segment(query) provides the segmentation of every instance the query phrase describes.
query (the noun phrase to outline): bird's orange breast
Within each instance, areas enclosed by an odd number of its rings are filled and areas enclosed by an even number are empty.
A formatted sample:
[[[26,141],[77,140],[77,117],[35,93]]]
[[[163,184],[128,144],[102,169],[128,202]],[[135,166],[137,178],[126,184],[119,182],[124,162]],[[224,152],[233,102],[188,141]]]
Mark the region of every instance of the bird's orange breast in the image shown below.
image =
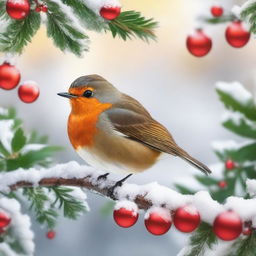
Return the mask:
[[[76,150],[80,147],[88,147],[92,146],[94,141],[94,137],[97,132],[97,123],[99,119],[100,114],[104,111],[108,109],[112,106],[110,103],[105,103],[103,104],[97,101],[93,101],[95,102],[90,102],[90,106],[85,107],[78,112],[73,113],[73,110],[69,116],[68,123],[68,135],[72,145]]]

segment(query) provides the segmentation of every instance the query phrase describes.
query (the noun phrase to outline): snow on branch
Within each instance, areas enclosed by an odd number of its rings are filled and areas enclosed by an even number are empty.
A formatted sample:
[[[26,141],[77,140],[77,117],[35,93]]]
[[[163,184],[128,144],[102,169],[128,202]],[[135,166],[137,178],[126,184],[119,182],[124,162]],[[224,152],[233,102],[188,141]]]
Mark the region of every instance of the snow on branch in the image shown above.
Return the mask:
[[[252,226],[256,228],[256,199],[245,199],[237,197],[231,197],[227,198],[226,203],[223,205],[213,200],[207,191],[200,191],[193,195],[183,195],[167,187],[154,183],[143,185],[130,184],[126,183],[123,186],[116,189],[114,195],[114,200],[120,201],[127,200],[135,202],[139,209],[147,210],[153,206],[166,208],[173,211],[182,206],[191,204],[196,207],[200,214],[202,221],[212,224],[217,215],[222,212],[228,210],[233,210],[237,212],[244,221],[252,221]],[[75,186],[88,189],[108,198],[108,191],[115,183],[115,181],[108,179],[98,179],[102,173],[88,166],[82,166],[75,162],[71,162],[64,164],[60,164],[48,169],[35,169],[23,170],[21,169],[0,175],[0,191],[4,192],[8,192],[19,188],[35,186]]]

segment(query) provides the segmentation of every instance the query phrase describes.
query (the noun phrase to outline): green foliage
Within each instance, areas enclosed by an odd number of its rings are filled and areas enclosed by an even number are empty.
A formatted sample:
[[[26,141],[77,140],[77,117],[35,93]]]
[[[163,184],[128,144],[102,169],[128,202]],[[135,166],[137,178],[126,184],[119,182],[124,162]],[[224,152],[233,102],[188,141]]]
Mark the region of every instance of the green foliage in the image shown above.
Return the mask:
[[[217,239],[215,235],[212,231],[212,227],[209,224],[205,223],[201,223],[200,227],[191,235],[190,239],[189,244],[191,247],[190,251],[185,254],[185,256],[204,256],[205,250],[208,248],[212,248],[213,244],[217,243]]]
[[[121,13],[119,17],[114,20],[109,21],[104,19],[88,8],[83,1],[62,0],[63,6],[56,2],[51,0],[46,1],[48,8],[46,23],[47,31],[47,35],[53,39],[55,45],[62,51],[69,51],[80,57],[83,52],[88,50],[88,45],[89,41],[85,31],[87,29],[93,30],[98,32],[103,31],[111,31],[113,37],[119,36],[125,40],[136,37],[146,41],[157,38],[154,33],[157,23],[151,19],[144,18],[139,12],[133,11],[125,11]],[[6,13],[6,9],[5,7],[6,1],[0,0],[0,24],[3,30],[0,36],[0,51],[5,52],[21,53],[26,45],[30,42],[40,27],[41,23],[40,14],[31,9],[30,13],[24,20],[15,20],[10,18]],[[81,28],[77,26],[73,20],[73,15],[76,17]],[[71,12],[67,12],[64,7],[70,8]]]
[[[15,132],[11,143],[13,153],[14,152],[18,152],[25,146],[26,142],[26,138],[24,134],[24,131],[20,128],[18,128]]]
[[[40,21],[40,16],[38,13],[34,12],[30,12],[30,13],[25,19],[21,20],[10,20],[8,21],[9,23],[6,29],[6,31],[0,34],[0,51],[2,52],[6,52],[21,53],[24,47],[30,42],[31,42],[32,38],[36,33],[40,26],[41,20]]]
[[[241,15],[240,13],[242,19],[248,21],[250,25],[250,31],[255,34],[256,32],[256,3],[254,2],[253,2],[244,9],[242,10]]]
[[[231,109],[229,110],[237,111],[241,113],[246,117],[251,120],[256,121],[256,106],[252,98],[245,103],[238,100],[232,95],[226,92],[219,89],[216,89],[217,92],[221,101],[225,104],[226,108]]]
[[[232,14],[228,15],[223,15],[220,17],[200,17],[199,19],[204,22],[206,23],[213,24],[220,24],[228,22],[230,22],[236,19],[237,18],[233,15]]]
[[[133,11],[125,11],[120,14],[120,16],[113,20],[108,23],[109,29],[114,37],[118,36],[122,38],[124,40],[130,39],[133,37],[137,37],[143,40],[148,41],[148,39],[155,39],[156,37],[154,33],[154,29],[156,28],[157,24],[153,19],[147,19],[142,16],[139,12]]]

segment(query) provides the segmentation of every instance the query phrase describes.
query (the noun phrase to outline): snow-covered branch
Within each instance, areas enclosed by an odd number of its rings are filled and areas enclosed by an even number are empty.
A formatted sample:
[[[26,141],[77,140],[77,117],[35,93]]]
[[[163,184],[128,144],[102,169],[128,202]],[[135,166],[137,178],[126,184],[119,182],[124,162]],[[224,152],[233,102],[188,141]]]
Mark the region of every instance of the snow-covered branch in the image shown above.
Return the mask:
[[[163,207],[169,210],[173,211],[185,205],[194,205],[200,214],[202,221],[212,224],[217,215],[222,212],[228,210],[233,210],[239,214],[243,221],[252,221],[253,227],[256,227],[256,199],[245,199],[237,197],[229,197],[224,205],[212,199],[207,191],[200,191],[193,195],[183,195],[167,187],[158,184],[156,182],[144,185],[139,185],[126,183],[121,187],[116,188],[114,195],[114,200],[120,201],[127,200],[135,202],[139,209],[147,210],[153,206],[159,207]],[[8,192],[19,188],[37,186],[75,186],[88,189],[103,196],[108,197],[108,191],[116,182],[108,178],[104,180],[98,178],[102,173],[88,166],[82,166],[75,162],[70,162],[65,164],[60,164],[48,169],[37,169],[22,170],[22,169],[4,174],[0,176],[0,191],[4,192]]]

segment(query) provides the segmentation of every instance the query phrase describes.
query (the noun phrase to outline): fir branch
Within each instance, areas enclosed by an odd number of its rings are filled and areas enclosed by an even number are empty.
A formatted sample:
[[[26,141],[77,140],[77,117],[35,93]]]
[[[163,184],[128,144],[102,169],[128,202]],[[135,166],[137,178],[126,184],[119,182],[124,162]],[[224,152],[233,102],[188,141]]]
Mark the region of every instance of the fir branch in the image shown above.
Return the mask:
[[[1,33],[0,38],[0,51],[5,52],[21,53],[26,45],[30,42],[31,42],[32,38],[36,33],[40,26],[40,16],[38,13],[34,12],[30,12],[30,13],[25,19],[21,20],[11,20],[4,33]]]
[[[233,21],[237,18],[233,15],[231,14],[229,15],[224,15],[220,17],[209,17],[211,18],[203,16],[202,16],[198,18],[199,20],[200,21],[205,22],[203,23],[216,24],[221,24]]]
[[[71,219],[77,219],[82,213],[86,212],[86,209],[83,203],[75,198],[70,194],[73,190],[71,188],[63,187],[51,187],[51,189],[54,193],[56,197],[56,199],[52,206],[55,206],[58,202],[59,204],[58,208],[63,208],[63,216]]]
[[[157,26],[157,22],[156,22],[152,19],[147,19],[140,14],[139,12],[133,11],[123,11],[117,18],[113,20],[108,23],[109,28],[108,28],[111,32],[114,38],[118,35],[120,37],[124,40],[130,39],[133,37],[137,37],[145,41],[147,41],[150,39],[156,39],[156,34],[155,36],[154,30]]]
[[[215,244],[217,241],[217,239],[215,235],[212,231],[212,227],[209,224],[205,223],[201,223],[201,225],[200,226],[190,238],[189,246],[191,246],[191,248],[188,254],[185,255],[188,256],[204,256],[205,251],[208,247],[209,248],[211,249],[214,243]]]
[[[249,21],[250,25],[250,31],[255,34],[256,32],[256,2],[252,3],[245,8],[243,8],[242,12],[240,14],[241,18],[246,21]]]
[[[73,26],[72,22],[68,16],[63,12],[59,5],[52,1],[47,1],[48,10],[47,15],[47,35],[52,38],[56,46],[60,48],[63,52],[67,50],[70,51],[76,55],[81,56],[83,52],[89,50],[87,45],[88,41],[88,36],[84,32],[79,30],[74,26]]]

